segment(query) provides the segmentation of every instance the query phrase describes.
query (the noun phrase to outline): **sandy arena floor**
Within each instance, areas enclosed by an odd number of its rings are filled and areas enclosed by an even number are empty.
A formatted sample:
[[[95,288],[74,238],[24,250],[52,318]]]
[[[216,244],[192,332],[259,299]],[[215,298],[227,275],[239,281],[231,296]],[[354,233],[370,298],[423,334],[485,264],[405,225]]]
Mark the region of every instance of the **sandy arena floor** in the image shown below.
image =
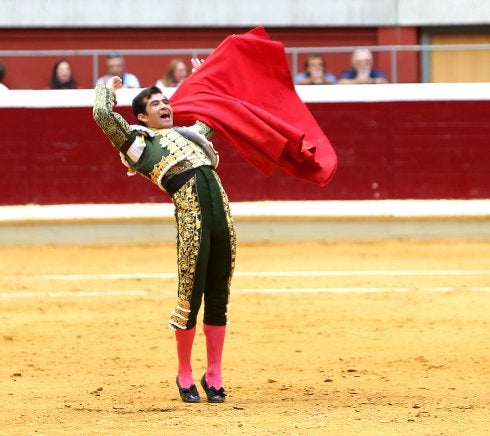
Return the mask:
[[[355,435],[481,435],[490,433],[490,242],[381,242],[371,243],[240,245],[231,301],[230,319],[224,357],[224,380],[229,396],[223,405],[181,403],[175,384],[176,364],[173,333],[167,327],[168,314],[175,303],[175,254],[173,245],[143,246],[72,246],[0,248],[0,317],[1,321],[0,428],[1,435],[59,434],[152,435],[214,434]],[[193,360],[196,382],[205,370],[204,337],[199,323]]]

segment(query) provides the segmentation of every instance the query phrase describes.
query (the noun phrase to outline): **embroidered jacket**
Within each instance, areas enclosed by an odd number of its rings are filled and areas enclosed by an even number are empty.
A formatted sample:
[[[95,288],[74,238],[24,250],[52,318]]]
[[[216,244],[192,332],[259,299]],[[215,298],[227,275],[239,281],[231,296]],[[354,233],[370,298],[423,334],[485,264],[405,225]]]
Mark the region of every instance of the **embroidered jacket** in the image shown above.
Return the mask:
[[[137,172],[151,180],[165,191],[164,185],[170,178],[192,168],[203,166],[211,166],[216,167],[219,161],[217,153],[209,141],[212,131],[207,125],[199,121],[190,127],[179,127],[168,129],[151,129],[141,126],[132,126],[119,114],[113,111],[114,102],[111,92],[103,85],[97,85],[95,89],[95,102],[93,110],[94,119],[121,154],[122,161],[130,169],[130,173]]]

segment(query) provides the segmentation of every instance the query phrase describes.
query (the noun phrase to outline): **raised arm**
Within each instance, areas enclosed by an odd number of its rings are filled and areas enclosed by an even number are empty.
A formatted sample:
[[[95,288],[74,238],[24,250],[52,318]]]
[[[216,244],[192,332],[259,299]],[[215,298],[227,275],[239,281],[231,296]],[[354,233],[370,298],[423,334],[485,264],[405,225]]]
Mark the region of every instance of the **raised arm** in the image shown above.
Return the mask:
[[[95,87],[95,101],[93,109],[93,117],[95,121],[108,137],[112,144],[119,150],[123,148],[134,141],[136,133],[132,131],[128,122],[119,114],[113,111],[116,101],[116,90],[120,88],[122,84],[120,78],[116,76],[112,78],[104,85],[100,84]]]

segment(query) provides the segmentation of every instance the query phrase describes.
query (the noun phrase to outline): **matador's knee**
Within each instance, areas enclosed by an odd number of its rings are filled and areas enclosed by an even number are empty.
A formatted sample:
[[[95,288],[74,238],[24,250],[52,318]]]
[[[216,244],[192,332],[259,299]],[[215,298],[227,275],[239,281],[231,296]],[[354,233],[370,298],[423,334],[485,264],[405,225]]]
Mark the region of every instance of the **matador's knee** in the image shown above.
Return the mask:
[[[180,329],[187,329],[187,324],[189,320],[189,316],[191,311],[190,308],[190,303],[186,300],[179,298],[176,306],[174,310],[172,311],[169,322],[169,327],[174,330],[177,328]]]

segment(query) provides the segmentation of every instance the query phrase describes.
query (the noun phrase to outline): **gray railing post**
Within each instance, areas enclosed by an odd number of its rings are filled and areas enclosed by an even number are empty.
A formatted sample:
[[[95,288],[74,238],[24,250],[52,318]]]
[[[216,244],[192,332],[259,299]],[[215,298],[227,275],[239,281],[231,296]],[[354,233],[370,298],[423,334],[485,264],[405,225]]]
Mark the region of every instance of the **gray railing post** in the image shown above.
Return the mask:
[[[98,53],[96,52],[94,52],[92,56],[92,66],[93,82],[93,86],[95,86],[95,84],[98,78],[98,70],[99,72],[98,63]]]
[[[298,51],[293,49],[291,51],[291,56],[292,56],[291,60],[292,64],[292,72],[291,70],[293,81],[296,76],[298,72]]]
[[[398,48],[396,47],[392,47],[390,53],[391,67],[392,83],[396,83],[398,82],[397,73],[397,52]]]

